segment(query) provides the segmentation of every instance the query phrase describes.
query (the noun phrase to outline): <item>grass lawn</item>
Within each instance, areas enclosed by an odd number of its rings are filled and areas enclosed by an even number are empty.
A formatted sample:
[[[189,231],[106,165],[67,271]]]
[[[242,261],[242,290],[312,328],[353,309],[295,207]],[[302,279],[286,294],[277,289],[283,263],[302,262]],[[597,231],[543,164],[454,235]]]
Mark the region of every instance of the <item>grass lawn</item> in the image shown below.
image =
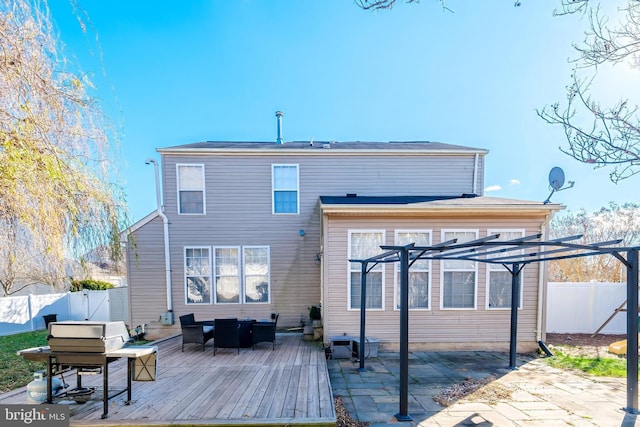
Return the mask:
[[[37,370],[42,370],[46,369],[46,364],[42,362],[34,362],[28,361],[17,355],[17,351],[28,348],[48,345],[46,338],[48,331],[43,330],[7,336],[0,336],[0,393],[2,393],[18,388],[27,384],[33,380],[33,372]]]
[[[614,377],[626,377],[626,359],[620,358],[578,355],[570,355],[556,350],[553,357],[548,357],[544,359],[550,366],[562,369],[566,369],[580,371],[593,376]]]

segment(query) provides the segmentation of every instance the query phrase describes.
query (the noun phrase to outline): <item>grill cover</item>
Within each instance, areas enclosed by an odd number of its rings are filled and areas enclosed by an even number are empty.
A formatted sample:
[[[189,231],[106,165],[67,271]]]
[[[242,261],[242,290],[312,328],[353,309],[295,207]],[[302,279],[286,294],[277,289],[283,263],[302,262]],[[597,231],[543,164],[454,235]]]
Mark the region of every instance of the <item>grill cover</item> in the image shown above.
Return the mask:
[[[49,333],[48,340],[49,346],[52,352],[71,352],[94,353],[105,353],[122,348],[128,344],[130,337],[125,324],[121,321],[108,322],[88,321],[63,321],[49,323]]]

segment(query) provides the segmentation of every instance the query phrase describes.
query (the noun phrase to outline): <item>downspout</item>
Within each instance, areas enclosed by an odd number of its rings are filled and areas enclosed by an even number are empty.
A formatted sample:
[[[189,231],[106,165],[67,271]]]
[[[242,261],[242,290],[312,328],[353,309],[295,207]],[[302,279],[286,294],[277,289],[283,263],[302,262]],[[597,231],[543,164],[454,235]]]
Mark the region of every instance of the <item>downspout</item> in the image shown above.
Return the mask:
[[[169,241],[169,224],[167,216],[164,213],[164,207],[162,203],[160,187],[159,170],[158,164],[155,159],[150,158],[145,161],[146,164],[154,164],[156,190],[157,208],[158,215],[162,218],[163,222],[164,242],[165,264],[166,288],[167,311],[171,313],[173,309],[172,300],[172,288],[170,262]]]
[[[542,336],[541,331],[542,331],[543,311],[543,303],[546,302],[546,298],[547,297],[543,298],[544,288],[544,272],[546,268],[546,263],[538,263],[539,267],[538,299],[537,315],[536,324],[536,341],[539,342],[542,340]],[[543,241],[548,239],[548,232],[547,227],[554,213],[549,212],[541,226],[541,232]]]
[[[473,178],[473,183],[472,194],[478,194],[477,191],[478,171],[479,157],[479,153],[477,153],[476,152],[474,161]]]

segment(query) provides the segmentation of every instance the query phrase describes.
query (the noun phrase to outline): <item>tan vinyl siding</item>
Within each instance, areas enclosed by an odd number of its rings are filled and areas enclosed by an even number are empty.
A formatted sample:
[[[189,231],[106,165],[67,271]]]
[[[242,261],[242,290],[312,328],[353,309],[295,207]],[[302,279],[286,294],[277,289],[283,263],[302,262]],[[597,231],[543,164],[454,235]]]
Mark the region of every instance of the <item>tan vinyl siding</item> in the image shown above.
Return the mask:
[[[441,242],[441,229],[479,229],[479,237],[486,237],[488,229],[524,229],[526,236],[540,232],[541,217],[510,218],[484,217],[467,218],[383,217],[377,218],[360,216],[356,218],[342,217],[326,217],[325,247],[332,248],[324,254],[325,283],[324,310],[332,314],[324,320],[325,341],[336,335],[359,335],[360,310],[348,310],[347,289],[348,283],[347,248],[349,231],[364,229],[386,229],[386,244],[393,244],[395,230],[432,230],[433,244]],[[409,315],[409,343],[426,348],[491,348],[508,349],[510,330],[510,310],[489,310],[485,308],[487,289],[487,264],[479,263],[477,273],[476,309],[470,310],[440,309],[441,295],[441,262],[433,261],[431,267],[431,310],[410,310]],[[399,330],[399,311],[393,310],[394,272],[393,264],[386,264],[385,269],[385,311],[368,310],[366,318],[366,335],[377,338],[384,344],[392,346],[397,345]],[[530,264],[523,269],[523,307],[518,313],[518,339],[519,349],[530,349],[536,346],[536,331],[538,287],[540,264]]]
[[[292,327],[299,325],[300,315],[308,315],[308,307],[319,303],[321,296],[320,267],[315,258],[321,252],[319,196],[324,195],[344,195],[349,192],[364,195],[458,195],[472,192],[474,160],[474,154],[421,155],[415,156],[392,154],[333,154],[308,156],[303,154],[255,155],[163,155],[163,180],[165,212],[170,221],[171,263],[173,286],[173,298],[176,316],[192,312],[200,319],[229,316],[259,318],[267,318],[272,311],[281,313],[279,325]],[[205,305],[184,305],[184,246],[250,246],[270,246],[271,304]],[[205,164],[206,215],[177,215],[176,164]],[[300,214],[272,215],[272,164],[299,164],[299,186]],[[301,237],[299,231],[304,230],[305,235]]]
[[[160,314],[167,311],[163,232],[163,220],[158,216],[135,231],[132,235],[130,241],[127,245],[127,262],[131,325],[147,324],[146,332],[150,337],[166,335],[159,321]]]

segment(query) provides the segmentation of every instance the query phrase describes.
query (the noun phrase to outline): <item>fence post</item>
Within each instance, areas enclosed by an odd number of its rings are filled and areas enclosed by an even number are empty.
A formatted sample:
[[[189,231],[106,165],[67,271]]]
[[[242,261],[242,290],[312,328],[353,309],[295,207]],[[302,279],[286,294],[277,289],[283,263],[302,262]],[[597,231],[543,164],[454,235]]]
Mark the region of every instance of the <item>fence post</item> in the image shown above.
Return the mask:
[[[32,298],[33,294],[29,293],[28,296],[27,301],[28,313],[30,321],[30,329],[31,331],[35,331],[34,319],[33,318]]]

